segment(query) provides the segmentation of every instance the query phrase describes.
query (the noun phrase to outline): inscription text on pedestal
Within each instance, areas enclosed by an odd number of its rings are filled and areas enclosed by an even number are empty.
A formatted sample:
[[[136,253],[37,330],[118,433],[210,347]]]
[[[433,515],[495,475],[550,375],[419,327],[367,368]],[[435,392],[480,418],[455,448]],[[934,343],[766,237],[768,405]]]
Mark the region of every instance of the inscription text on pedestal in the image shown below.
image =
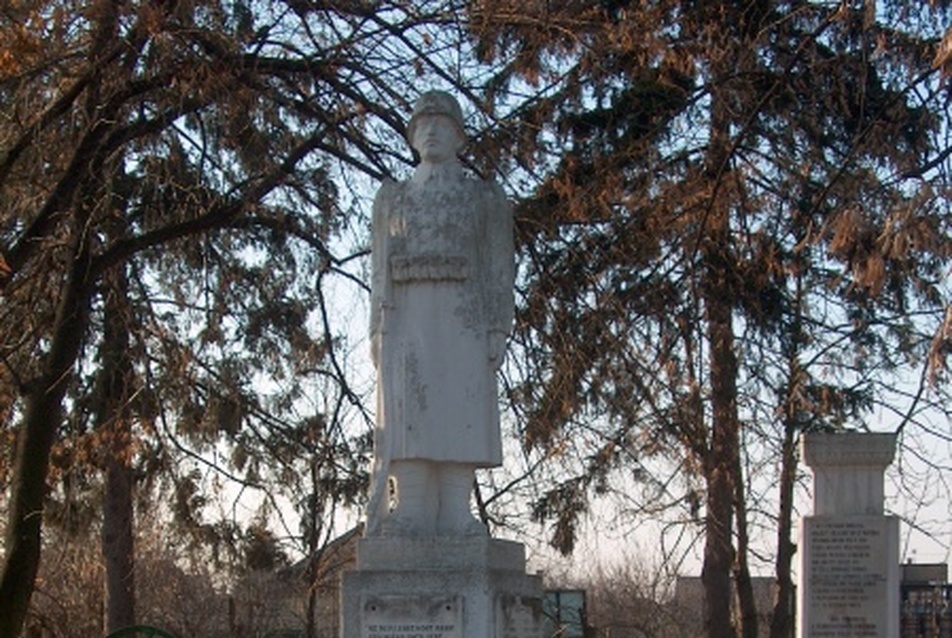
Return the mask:
[[[436,596],[421,596],[382,595],[380,596],[366,596],[362,602],[361,611],[361,638],[461,638],[462,610],[462,601],[459,597]]]

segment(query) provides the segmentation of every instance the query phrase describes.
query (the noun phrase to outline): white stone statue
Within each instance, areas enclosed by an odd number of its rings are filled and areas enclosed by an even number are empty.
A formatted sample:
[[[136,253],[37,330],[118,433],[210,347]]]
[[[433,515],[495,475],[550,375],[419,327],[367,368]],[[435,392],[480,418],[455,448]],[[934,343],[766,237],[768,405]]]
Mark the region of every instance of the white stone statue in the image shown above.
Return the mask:
[[[498,184],[465,177],[457,155],[466,143],[460,106],[450,94],[433,90],[419,97],[408,125],[407,138],[422,160],[408,182],[385,181],[376,196],[373,215],[371,322],[370,330],[372,355],[377,372],[377,418],[373,488],[366,534],[423,536],[487,534],[486,529],[471,513],[470,500],[476,469],[501,465],[501,446],[495,374],[503,358],[513,319],[514,256],[512,211]]]

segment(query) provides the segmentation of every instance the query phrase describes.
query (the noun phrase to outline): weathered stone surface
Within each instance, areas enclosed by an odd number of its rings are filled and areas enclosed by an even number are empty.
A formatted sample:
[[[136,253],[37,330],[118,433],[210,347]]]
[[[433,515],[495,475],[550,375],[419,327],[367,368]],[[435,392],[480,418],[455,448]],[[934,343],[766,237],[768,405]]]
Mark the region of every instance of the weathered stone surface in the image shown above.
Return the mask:
[[[358,544],[356,565],[358,569],[389,570],[459,570],[463,571],[476,570],[524,571],[525,559],[525,549],[521,543],[482,536],[467,537],[428,537],[416,538],[411,541],[401,538],[378,537],[361,539]]]
[[[470,493],[476,468],[498,466],[502,461],[496,378],[513,320],[514,256],[512,210],[498,185],[466,177],[456,155],[465,143],[461,110],[453,97],[440,91],[421,96],[408,127],[410,142],[422,160],[409,181],[384,183],[377,195],[373,216],[371,311],[372,356],[377,370],[377,417],[373,495],[368,514],[368,535],[406,536],[486,534],[470,512]],[[395,484],[395,508],[391,512],[391,486]]]
[[[884,471],[894,458],[896,439],[895,434],[849,433],[809,433],[804,435],[802,442],[802,458],[814,473],[814,515],[869,515],[882,514],[884,505]]]
[[[541,577],[525,574],[525,550],[521,543],[492,539],[470,511],[470,497],[476,469],[502,463],[495,374],[502,360],[513,317],[514,271],[512,213],[497,184],[465,178],[456,154],[464,143],[462,114],[456,101],[446,93],[432,92],[420,97],[408,127],[410,142],[423,160],[409,181],[384,183],[374,205],[372,262],[371,349],[377,372],[377,420],[373,490],[365,536],[358,542],[356,568],[341,575],[341,638],[541,638],[543,615]]]
[[[800,624],[805,636],[812,638],[869,638],[898,635],[899,589],[899,520],[894,517],[872,516],[868,517],[850,516],[846,517],[805,517],[801,530],[801,543],[803,575]]]
[[[542,623],[542,592],[541,577],[524,573],[524,550],[522,544],[486,538],[364,538],[358,546],[358,569],[342,574],[342,638],[540,638]]]

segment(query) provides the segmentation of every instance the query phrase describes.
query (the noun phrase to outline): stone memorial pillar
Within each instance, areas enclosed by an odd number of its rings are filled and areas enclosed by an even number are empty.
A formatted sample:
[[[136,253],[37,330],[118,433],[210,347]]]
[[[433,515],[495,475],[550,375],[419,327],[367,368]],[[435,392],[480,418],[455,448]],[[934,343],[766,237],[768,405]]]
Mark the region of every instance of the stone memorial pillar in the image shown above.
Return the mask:
[[[802,518],[800,533],[800,580],[798,590],[798,637],[803,638],[886,638],[899,636],[900,595],[899,554],[899,518],[884,515],[884,471],[894,458],[896,437],[892,434],[846,433],[825,434],[809,433],[802,438],[802,458],[814,473],[814,514]]]
[[[542,622],[541,578],[525,573],[525,548],[519,543],[489,538],[487,527],[473,516],[469,503],[477,469],[501,465],[502,457],[496,378],[513,320],[514,260],[512,212],[501,189],[495,183],[466,177],[457,156],[466,143],[460,106],[450,94],[433,91],[419,97],[407,127],[407,137],[421,160],[410,181],[383,183],[374,202],[371,298],[371,353],[377,372],[377,427],[375,432],[373,482],[364,536],[357,544],[356,568],[342,575],[341,606],[342,638],[540,638]]]

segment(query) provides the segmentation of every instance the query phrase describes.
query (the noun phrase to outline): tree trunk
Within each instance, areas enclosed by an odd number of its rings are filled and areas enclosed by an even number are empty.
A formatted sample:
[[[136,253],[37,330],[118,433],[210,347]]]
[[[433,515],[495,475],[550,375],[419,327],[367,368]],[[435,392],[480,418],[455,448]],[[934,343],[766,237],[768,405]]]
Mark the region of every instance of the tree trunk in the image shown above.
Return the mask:
[[[702,570],[702,582],[704,590],[704,620],[706,635],[710,638],[730,638],[736,634],[731,619],[731,572],[734,560],[732,545],[732,526],[734,490],[732,476],[733,459],[736,452],[736,394],[735,379],[736,361],[733,351],[733,335],[730,319],[730,306],[714,295],[707,294],[707,309],[711,352],[712,416],[711,444],[706,466],[707,494],[705,528],[704,562]]]
[[[793,320],[786,336],[787,348],[787,387],[783,397],[784,405],[783,434],[779,483],[779,503],[776,559],[775,564],[775,595],[770,624],[770,638],[793,638],[795,613],[794,600],[795,590],[792,575],[792,565],[797,547],[791,539],[792,535],[794,492],[798,464],[797,435],[802,426],[799,415],[801,408],[797,398],[801,392],[802,374],[800,363],[800,353],[804,339],[800,308],[803,301],[803,288],[802,273],[795,277],[795,295],[793,301]],[[798,273],[804,272],[806,268],[797,268]],[[798,237],[798,242],[805,238]]]
[[[318,584],[316,578],[318,557],[312,556],[310,560],[309,576],[307,580],[308,587],[307,610],[307,616],[305,638],[317,638],[318,633],[317,612]]]
[[[704,256],[707,273],[703,293],[710,351],[710,372],[712,416],[710,448],[705,464],[707,488],[704,559],[702,574],[705,601],[704,612],[706,633],[711,638],[729,638],[736,635],[731,616],[732,587],[731,574],[734,563],[732,528],[735,495],[734,468],[737,461],[739,444],[736,399],[737,360],[734,351],[733,315],[729,292],[727,259],[729,219],[725,210],[712,212],[712,226]]]
[[[702,234],[701,253],[703,273],[702,291],[710,352],[710,376],[712,413],[710,448],[705,463],[707,490],[704,559],[702,570],[705,628],[708,638],[732,638],[736,633],[731,616],[731,574],[734,563],[732,539],[733,506],[735,497],[734,470],[739,454],[739,433],[736,384],[738,365],[734,348],[731,231],[730,219],[731,209],[726,183],[730,144],[730,117],[725,98],[715,90],[711,96],[710,138],[704,166],[710,197],[707,209],[701,212],[700,230]]]
[[[309,466],[310,493],[305,518],[307,526],[306,533],[306,548],[308,555],[308,567],[306,580],[308,587],[306,638],[317,638],[319,631],[317,615],[317,601],[321,575],[321,565],[325,546],[321,541],[323,522],[323,503],[324,493],[320,480],[320,469],[321,461],[312,456]]]
[[[742,465],[740,461],[740,455],[736,454],[733,478],[735,498],[734,503],[735,519],[737,526],[737,548],[734,567],[734,582],[736,590],[740,625],[740,635],[744,638],[757,638],[759,634],[759,619],[747,557],[749,544],[745,490]]]
[[[129,328],[131,324],[124,269],[120,266],[107,273],[104,279],[104,329],[102,346],[97,429],[105,439],[105,490],[101,542],[101,549],[105,566],[105,626],[107,634],[135,624],[135,566],[133,512],[133,486],[131,436],[132,417],[129,402],[132,395],[133,369],[130,357]]]
[[[105,568],[106,612],[105,625],[107,634],[135,624],[135,564],[133,518],[133,488],[132,471],[125,459],[112,453],[107,461],[105,498],[103,515],[102,550]]]
[[[27,393],[25,409],[14,458],[9,512],[5,533],[6,556],[0,580],[0,637],[19,636],[26,618],[35,583],[40,558],[42,521],[50,454],[62,421],[62,402],[73,375],[74,364],[79,354],[88,319],[89,289],[87,282],[88,255],[82,246],[76,253],[57,312],[50,348],[41,376]]]
[[[779,491],[779,514],[777,540],[777,555],[775,563],[775,572],[776,580],[775,597],[770,625],[770,638],[792,638],[794,625],[793,621],[794,611],[794,587],[792,577],[792,562],[797,548],[791,539],[792,527],[793,498],[797,464],[795,426],[788,417],[785,421],[783,441]]]

